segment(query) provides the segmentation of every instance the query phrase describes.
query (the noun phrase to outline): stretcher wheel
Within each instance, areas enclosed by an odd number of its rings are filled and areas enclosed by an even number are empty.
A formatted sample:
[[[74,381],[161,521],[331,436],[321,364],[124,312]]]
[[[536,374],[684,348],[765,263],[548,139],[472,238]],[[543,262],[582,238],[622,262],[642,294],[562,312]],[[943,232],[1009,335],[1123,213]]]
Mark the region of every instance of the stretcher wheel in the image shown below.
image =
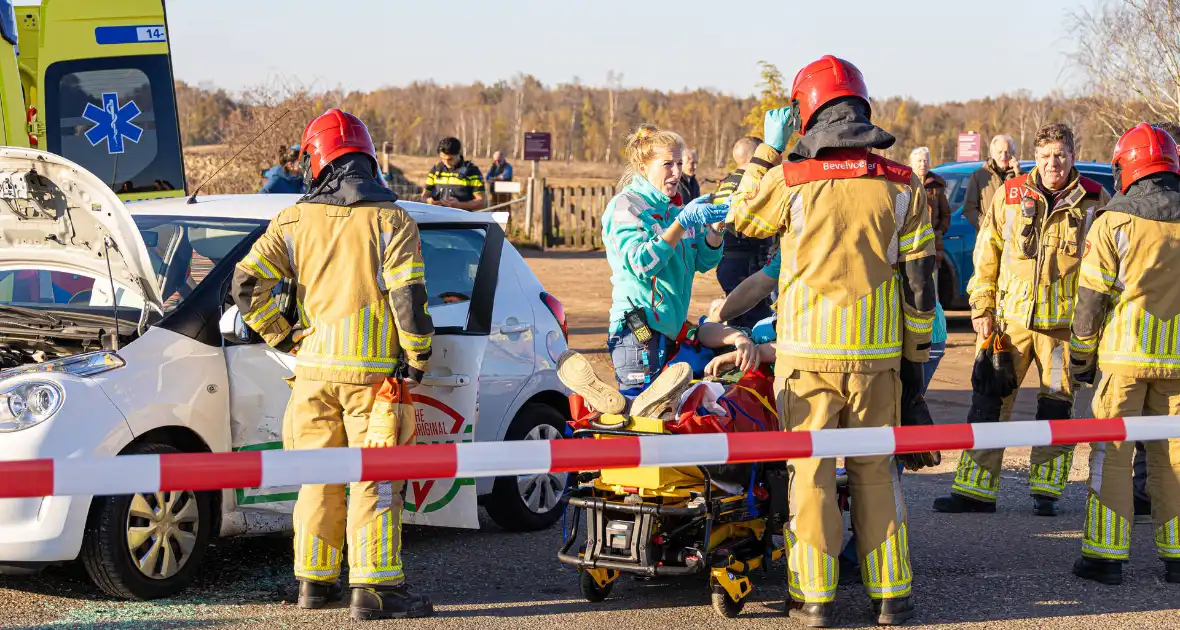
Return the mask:
[[[735,601],[721,585],[714,584],[712,587],[711,599],[714,610],[723,617],[728,618],[734,618],[740,615],[745,603],[745,599]]]
[[[614,584],[614,580],[602,586],[599,585],[594,577],[589,571],[581,570],[579,573],[579,589],[581,594],[587,601],[596,603],[604,600],[609,596]]]

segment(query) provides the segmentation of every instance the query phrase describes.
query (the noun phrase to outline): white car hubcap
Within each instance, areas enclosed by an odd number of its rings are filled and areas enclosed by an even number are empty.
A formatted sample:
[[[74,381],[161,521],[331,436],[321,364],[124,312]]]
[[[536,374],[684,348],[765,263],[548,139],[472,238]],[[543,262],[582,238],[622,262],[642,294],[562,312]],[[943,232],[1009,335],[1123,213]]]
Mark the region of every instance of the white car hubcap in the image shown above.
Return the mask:
[[[144,576],[154,579],[166,579],[175,576],[189,559],[196,544],[199,522],[199,512],[196,495],[191,492],[158,492],[151,494],[135,494],[131,501],[127,522],[127,542],[133,561]]]
[[[566,486],[567,474],[561,474],[545,473],[547,474],[524,475],[518,476],[518,488],[524,504],[534,513],[545,513],[555,508],[558,504]],[[532,429],[523,439],[527,440],[555,440],[563,437],[557,428],[543,423]]]

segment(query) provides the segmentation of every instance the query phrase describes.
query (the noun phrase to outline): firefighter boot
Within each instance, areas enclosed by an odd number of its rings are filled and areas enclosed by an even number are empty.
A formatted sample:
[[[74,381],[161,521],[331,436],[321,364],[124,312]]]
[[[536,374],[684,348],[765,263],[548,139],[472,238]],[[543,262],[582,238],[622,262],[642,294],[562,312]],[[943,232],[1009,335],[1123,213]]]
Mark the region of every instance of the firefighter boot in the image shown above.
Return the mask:
[[[1165,568],[1165,581],[1169,583],[1180,583],[1180,560],[1164,560]]]
[[[789,617],[797,620],[807,627],[822,628],[828,628],[834,624],[835,612],[834,602],[816,603],[804,603],[788,597],[785,608]]]
[[[343,593],[343,588],[340,581],[330,583],[300,580],[299,584],[298,607],[304,609],[321,609],[329,603],[341,600]]]
[[[1072,572],[1078,577],[1109,585],[1119,585],[1122,581],[1122,565],[1121,561],[1105,560],[1099,560],[1086,557],[1082,557],[1077,560],[1073,566]]]
[[[911,596],[896,598],[878,599],[872,600],[873,612],[877,625],[901,625],[914,616],[914,606]]]
[[[1053,517],[1058,515],[1057,499],[1050,497],[1039,495],[1033,495],[1034,503],[1034,513],[1039,516]]]
[[[564,385],[584,398],[585,402],[598,412],[609,414],[620,414],[625,410],[626,399],[617,389],[597,377],[591,364],[584,356],[572,350],[567,350],[558,358],[557,369],[558,377]]]
[[[933,509],[937,512],[946,513],[996,513],[996,504],[992,502],[976,500],[957,494],[950,494],[952,495],[936,498],[933,505]]]
[[[353,587],[350,608],[350,618],[354,620],[368,620],[414,618],[433,616],[434,611],[430,598],[424,595],[412,594],[403,583],[396,586],[377,586]]]
[[[686,363],[675,363],[665,367],[646,389],[641,392],[633,401],[629,415],[633,417],[639,417],[658,418],[661,413],[670,408],[674,411],[679,406],[681,397],[691,384],[692,376],[692,367]]]

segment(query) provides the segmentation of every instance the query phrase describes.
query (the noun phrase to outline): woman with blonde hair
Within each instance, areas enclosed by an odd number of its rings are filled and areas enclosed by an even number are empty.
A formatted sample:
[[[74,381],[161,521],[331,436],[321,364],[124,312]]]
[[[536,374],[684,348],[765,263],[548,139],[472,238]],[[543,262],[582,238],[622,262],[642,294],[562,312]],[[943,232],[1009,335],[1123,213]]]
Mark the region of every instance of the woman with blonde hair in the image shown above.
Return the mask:
[[[629,396],[636,396],[629,415],[655,416],[669,406],[674,406],[691,379],[692,369],[684,363],[668,364],[690,329],[687,321],[694,275],[714,268],[722,258],[723,224],[729,205],[709,203],[709,194],[693,200],[683,200],[678,192],[685,144],[678,134],[647,124],[639,126],[626,140],[627,169],[602,218],[603,239],[612,273],[613,290],[607,343],[619,388],[613,387],[598,379],[586,358],[569,351],[559,360],[558,374],[566,385],[582,396],[593,409],[605,413],[623,413]],[[753,353],[753,347],[746,335],[725,327],[724,340]]]

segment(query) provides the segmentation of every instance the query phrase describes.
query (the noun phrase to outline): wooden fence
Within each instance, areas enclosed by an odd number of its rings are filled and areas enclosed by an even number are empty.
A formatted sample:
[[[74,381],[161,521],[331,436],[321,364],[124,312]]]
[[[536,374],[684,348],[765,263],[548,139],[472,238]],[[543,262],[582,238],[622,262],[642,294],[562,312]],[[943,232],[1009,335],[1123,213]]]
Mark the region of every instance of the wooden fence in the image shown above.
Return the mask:
[[[529,243],[542,249],[557,248],[585,249],[602,249],[601,219],[607,204],[616,192],[614,186],[550,186],[542,179],[527,183],[524,193],[529,199],[518,207],[513,207],[510,214],[509,229],[511,236],[518,242]]]

